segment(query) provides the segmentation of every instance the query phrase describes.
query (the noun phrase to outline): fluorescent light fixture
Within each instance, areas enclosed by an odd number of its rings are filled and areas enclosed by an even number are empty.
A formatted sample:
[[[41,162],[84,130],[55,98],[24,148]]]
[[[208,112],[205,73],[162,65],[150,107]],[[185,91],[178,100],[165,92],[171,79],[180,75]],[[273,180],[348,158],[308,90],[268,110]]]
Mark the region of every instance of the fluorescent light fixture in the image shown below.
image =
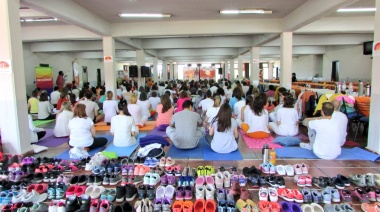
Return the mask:
[[[36,18],[34,19],[29,18],[25,19],[20,19],[20,22],[47,22],[54,21],[58,21],[58,19],[56,18]]]
[[[341,8],[343,9],[338,9],[337,12],[372,12],[376,11],[376,8]]]
[[[241,9],[239,10],[222,10],[221,9],[220,14],[271,14],[274,12],[270,10],[256,9]]]
[[[161,14],[145,13],[122,13],[124,14],[119,14],[120,17],[135,18],[170,18],[171,16],[171,14]]]

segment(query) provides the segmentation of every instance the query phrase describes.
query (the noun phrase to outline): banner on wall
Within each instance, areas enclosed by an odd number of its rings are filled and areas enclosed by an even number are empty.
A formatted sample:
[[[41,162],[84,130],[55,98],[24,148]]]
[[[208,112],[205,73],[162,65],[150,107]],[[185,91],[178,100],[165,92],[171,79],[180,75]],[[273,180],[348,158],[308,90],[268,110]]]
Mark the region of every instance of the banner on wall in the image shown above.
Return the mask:
[[[215,73],[216,75],[215,67],[202,67],[200,71],[200,78],[203,79],[215,79]]]
[[[195,68],[191,67],[184,67],[183,70],[183,76],[184,80],[196,80],[196,72]]]
[[[41,89],[41,90],[45,90],[48,92],[49,96],[50,94],[53,90],[53,68],[51,67],[36,67],[35,70],[36,83],[36,87],[42,88]]]

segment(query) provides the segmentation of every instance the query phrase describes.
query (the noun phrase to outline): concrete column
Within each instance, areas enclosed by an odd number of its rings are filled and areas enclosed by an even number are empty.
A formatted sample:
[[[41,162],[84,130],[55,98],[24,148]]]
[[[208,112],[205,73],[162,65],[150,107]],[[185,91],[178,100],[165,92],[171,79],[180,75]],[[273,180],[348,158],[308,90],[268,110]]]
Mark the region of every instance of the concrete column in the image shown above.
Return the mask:
[[[281,64],[280,69],[281,73],[280,76],[280,82],[281,86],[286,88],[287,89],[291,89],[292,82],[291,77],[292,79],[292,51],[293,33],[291,32],[284,32],[282,33],[281,34]]]
[[[25,80],[24,64],[21,34],[20,18],[19,13],[20,4],[19,0],[1,0],[0,3],[0,60],[0,88],[3,92],[0,96],[0,124],[2,145],[4,154],[23,154],[31,151],[30,141],[31,143],[28,121],[28,117]]]
[[[162,81],[168,81],[168,78],[167,65],[168,64],[167,61],[163,61],[162,64],[162,76],[163,74],[162,79]]]
[[[273,67],[274,63],[270,61],[269,60],[268,72],[268,76],[270,80],[272,77]],[[264,76],[264,73],[263,71],[263,75]],[[263,77],[263,79],[265,78]]]
[[[173,62],[170,62],[169,65],[169,74],[168,78],[171,80],[173,80],[173,75],[174,77],[173,72]]]
[[[177,63],[173,63],[173,79],[179,80],[178,79],[178,64]]]
[[[252,47],[250,51],[250,79],[251,85],[255,86],[256,88],[259,84],[259,80],[260,68],[259,70],[260,47]]]
[[[243,55],[239,55],[238,58],[238,79],[236,80],[242,80],[244,76],[243,73],[243,64],[244,66],[243,61]]]
[[[154,82],[158,82],[158,59],[159,58],[155,57],[153,59],[153,68],[154,74],[153,72],[154,77],[153,78]]]
[[[138,68],[139,72],[138,70],[138,77],[137,81],[138,83],[138,87],[143,86],[145,86],[146,82],[145,84],[145,77],[141,77],[141,66],[145,66],[145,54],[144,50],[136,50],[136,61]]]
[[[228,67],[228,61],[224,61],[221,63],[222,73],[221,77],[222,79],[226,78],[226,70],[228,69],[227,65]]]
[[[116,90],[117,86],[116,77],[116,60],[115,45],[115,41],[113,37],[103,37],[103,49],[104,63],[105,83],[106,91],[111,91],[114,93],[113,97],[115,100],[116,96]],[[107,58],[107,57],[111,57],[112,59]]]
[[[229,62],[230,77],[230,80],[233,81],[235,80],[236,74],[235,76],[234,65],[234,59],[231,59]]]
[[[368,141],[367,148],[377,153],[380,153],[380,123],[377,119],[380,115],[380,83],[376,83],[380,78],[380,73],[377,68],[380,67],[380,55],[374,53],[372,61],[371,89],[371,96],[370,113],[370,117],[368,136]],[[377,8],[375,16],[374,44],[380,41],[380,1],[376,1],[376,8]]]

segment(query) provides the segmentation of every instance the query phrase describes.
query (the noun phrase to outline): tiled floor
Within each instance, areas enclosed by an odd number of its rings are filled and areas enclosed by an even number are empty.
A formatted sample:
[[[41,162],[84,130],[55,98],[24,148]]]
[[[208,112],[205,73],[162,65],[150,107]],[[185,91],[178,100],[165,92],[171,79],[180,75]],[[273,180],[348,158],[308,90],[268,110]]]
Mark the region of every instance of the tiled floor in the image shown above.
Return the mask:
[[[313,176],[326,176],[333,177],[338,174],[342,174],[347,176],[353,174],[380,173],[380,162],[361,161],[317,160],[293,159],[284,159],[278,158],[277,164],[287,165],[288,164],[293,165],[297,163],[306,163],[309,167],[309,173]],[[221,166],[226,167],[237,167],[240,173],[243,167],[249,167],[253,166],[257,167],[260,165],[262,158],[261,149],[248,149],[241,136],[238,145],[243,158],[241,161],[208,161],[192,159],[186,160],[177,160],[176,163],[183,166],[197,167],[201,165],[212,165],[217,168]],[[54,157],[69,148],[66,143],[58,147],[53,148],[35,155],[37,157]],[[293,177],[285,177],[286,185],[289,188],[297,188],[297,185],[293,181]],[[359,135],[357,141],[364,148],[366,144],[366,137],[362,135]],[[256,203],[258,200],[258,189],[251,189],[252,198]],[[360,202],[353,201],[356,211],[360,211]],[[54,122],[41,127],[46,128],[54,128]],[[304,127],[300,127],[300,130],[305,133],[307,129]],[[109,134],[109,132],[102,131],[97,134]],[[168,147],[165,147],[165,151],[168,152]],[[354,190],[354,185],[349,188]]]

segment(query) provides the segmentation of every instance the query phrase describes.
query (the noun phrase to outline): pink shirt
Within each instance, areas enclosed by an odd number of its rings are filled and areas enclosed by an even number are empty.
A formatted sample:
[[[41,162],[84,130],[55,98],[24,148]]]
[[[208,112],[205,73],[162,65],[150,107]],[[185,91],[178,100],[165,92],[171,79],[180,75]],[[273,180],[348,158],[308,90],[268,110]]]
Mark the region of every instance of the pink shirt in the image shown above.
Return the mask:
[[[161,104],[157,105],[157,112],[158,114],[156,122],[156,126],[159,126],[165,124],[170,124],[171,119],[173,115],[174,109],[174,107],[172,107],[167,111],[164,113],[162,113],[162,110],[163,106],[164,105]]]
[[[187,97],[185,98],[179,98],[177,101],[177,107],[176,112],[179,112],[183,110],[182,104],[187,100],[189,100],[191,99]]]

